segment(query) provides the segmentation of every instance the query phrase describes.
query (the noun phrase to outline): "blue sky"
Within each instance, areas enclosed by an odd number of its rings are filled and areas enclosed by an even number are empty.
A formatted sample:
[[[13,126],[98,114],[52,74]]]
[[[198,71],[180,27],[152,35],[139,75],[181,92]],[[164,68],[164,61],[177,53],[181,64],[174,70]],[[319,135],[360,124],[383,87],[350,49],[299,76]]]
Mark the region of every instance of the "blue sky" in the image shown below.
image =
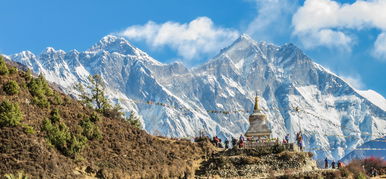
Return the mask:
[[[0,52],[9,55],[26,49],[38,54],[49,46],[67,51],[72,49],[85,50],[107,34],[112,34],[124,36],[131,42],[161,62],[182,61],[190,67],[204,62],[215,55],[222,48],[230,44],[239,34],[246,33],[258,41],[267,41],[279,45],[290,42],[295,44],[314,60],[344,78],[357,88],[364,89],[373,89],[386,97],[386,1],[380,0],[357,1],[353,0],[338,1],[328,0],[222,0],[140,0],[136,1],[122,0],[103,1],[99,0],[69,0],[63,1],[41,0],[37,1],[23,0],[2,0],[1,5]]]

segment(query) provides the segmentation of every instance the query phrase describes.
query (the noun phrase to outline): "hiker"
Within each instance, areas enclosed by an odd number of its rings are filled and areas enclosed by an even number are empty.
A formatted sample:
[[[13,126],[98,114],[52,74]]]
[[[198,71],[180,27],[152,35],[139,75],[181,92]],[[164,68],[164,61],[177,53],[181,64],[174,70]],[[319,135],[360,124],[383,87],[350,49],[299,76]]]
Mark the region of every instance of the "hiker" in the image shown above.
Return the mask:
[[[285,144],[287,144],[287,140],[285,139],[283,139],[282,143]]]
[[[243,143],[245,139],[243,135],[241,134],[239,138],[240,142],[242,141]]]
[[[237,144],[237,139],[233,137],[232,138],[232,147],[234,148]]]
[[[302,152],[303,150],[302,140],[300,140],[298,144],[299,147]]]
[[[239,143],[239,148],[243,148],[244,146],[244,140],[240,140]]]
[[[338,168],[338,169],[342,168],[342,162],[340,161],[338,161],[338,166],[337,164]]]
[[[219,148],[224,148],[223,144],[221,143],[223,142],[219,142],[218,145]]]
[[[334,168],[335,170],[335,161],[332,161],[331,165],[333,170]]]
[[[300,130],[296,135],[296,138],[298,146],[300,149],[301,150],[303,150],[302,141],[302,135]]]
[[[327,170],[328,166],[328,160],[326,156],[325,161],[325,167]]]
[[[227,138],[225,141],[225,149],[228,149],[229,147],[229,140]]]
[[[289,134],[286,135],[284,140],[287,141],[284,143],[289,143]]]
[[[216,147],[218,147],[220,142],[220,138],[219,140],[218,136],[214,136],[216,137],[213,137],[214,143]]]
[[[373,177],[374,177],[378,175],[377,171],[373,166],[371,170],[370,173],[371,171],[370,176]]]

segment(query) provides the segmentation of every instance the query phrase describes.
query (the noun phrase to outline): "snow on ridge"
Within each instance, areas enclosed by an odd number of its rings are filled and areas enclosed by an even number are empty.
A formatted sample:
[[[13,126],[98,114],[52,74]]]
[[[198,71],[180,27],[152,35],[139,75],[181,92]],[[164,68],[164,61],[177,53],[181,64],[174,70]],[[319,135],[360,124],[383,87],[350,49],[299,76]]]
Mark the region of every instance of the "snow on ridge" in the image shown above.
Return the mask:
[[[357,89],[351,85],[348,81],[331,71],[326,68],[325,68],[319,64],[318,64],[315,62],[313,62],[314,65],[321,70],[326,72],[343,81],[348,85],[356,92],[360,95],[365,98],[373,104],[385,111],[386,111],[386,99],[380,94],[375,91],[370,89],[366,90],[361,90]]]
[[[373,90],[356,90],[356,92],[357,92],[361,95],[367,99],[375,105],[382,109],[382,110],[386,111],[386,99],[380,94]]]
[[[273,137],[281,137],[287,133],[293,134],[300,128],[304,129],[306,149],[310,150],[311,145],[322,149],[314,155],[319,158],[327,157],[338,158],[371,138],[365,135],[385,132],[386,117],[385,107],[380,110],[368,110],[376,107],[362,101],[368,99],[373,101],[377,95],[356,91],[367,98],[361,98],[342,80],[336,80],[329,75],[340,78],[320,65],[313,62],[292,44],[283,45],[280,52],[279,47],[265,43],[258,43],[247,36],[243,36],[215,57],[202,65],[189,69],[178,63],[172,64],[162,64],[132,45],[128,46],[123,39],[115,44],[118,37],[112,36],[106,36],[101,41],[112,46],[106,46],[96,51],[89,50],[64,56],[55,55],[45,57],[25,54],[23,60],[17,55],[12,56],[14,60],[27,65],[35,71],[44,73],[49,81],[58,81],[62,87],[66,88],[67,93],[74,93],[70,85],[79,82],[87,84],[87,75],[100,73],[107,84],[108,96],[111,101],[120,103],[124,108],[126,112],[133,111],[140,116],[147,132],[154,134],[177,137],[195,136],[202,130],[210,135],[217,135],[223,138],[238,135],[246,131],[248,127],[248,113],[225,114],[208,112],[208,110],[240,110],[249,111],[253,106],[254,93],[259,90],[262,96],[261,105],[268,116],[274,132]],[[302,107],[306,111],[313,114],[294,112],[294,106]],[[170,107],[159,105],[148,105],[147,101],[167,103]],[[46,60],[52,60],[52,64],[41,63]],[[357,132],[357,136],[352,137],[353,131]],[[332,86],[324,89],[327,84]],[[53,51],[54,54],[63,52]]]

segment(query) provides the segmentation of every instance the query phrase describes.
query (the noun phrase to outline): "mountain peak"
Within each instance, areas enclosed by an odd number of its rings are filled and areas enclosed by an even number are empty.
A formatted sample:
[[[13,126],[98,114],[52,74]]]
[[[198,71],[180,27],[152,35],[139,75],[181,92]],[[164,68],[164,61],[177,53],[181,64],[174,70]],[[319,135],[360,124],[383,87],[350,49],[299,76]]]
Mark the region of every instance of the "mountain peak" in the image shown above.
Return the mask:
[[[231,46],[235,44],[242,43],[244,43],[256,45],[257,43],[255,40],[248,35],[246,34],[241,34],[239,38],[234,41],[234,42]]]
[[[137,53],[136,54],[137,49],[133,46],[125,39],[123,37],[119,37],[112,35],[108,35],[104,37],[97,43],[90,48],[89,51],[98,51],[102,50],[107,51],[111,53],[116,52],[127,55],[136,55]]]
[[[60,50],[56,50],[52,47],[48,47],[40,54],[44,55],[57,53],[60,54],[65,54],[65,52],[64,51],[59,49]]]
[[[43,53],[52,53],[56,51],[53,47],[48,47],[41,53],[45,54]]]
[[[241,34],[239,38],[241,40],[255,41],[247,34]]]
[[[31,51],[25,50],[27,51],[23,51],[17,54],[18,55],[25,57],[34,57],[35,56]]]
[[[124,41],[122,42],[128,43],[124,38],[115,36],[113,35],[107,35],[101,39],[100,42],[101,44],[105,44],[114,43],[114,42],[119,40],[120,41]]]

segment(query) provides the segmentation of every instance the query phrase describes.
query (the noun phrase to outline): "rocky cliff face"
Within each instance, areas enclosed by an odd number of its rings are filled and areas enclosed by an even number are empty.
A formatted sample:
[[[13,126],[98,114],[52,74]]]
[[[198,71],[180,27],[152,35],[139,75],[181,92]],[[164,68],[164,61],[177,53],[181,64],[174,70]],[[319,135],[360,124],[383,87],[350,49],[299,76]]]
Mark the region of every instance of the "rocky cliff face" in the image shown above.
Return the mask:
[[[304,135],[305,150],[314,151],[316,158],[340,158],[362,143],[386,134],[386,100],[375,92],[358,91],[339,77],[314,62],[292,43],[279,46],[263,42],[258,43],[245,34],[228,47],[222,50],[217,56],[205,63],[193,68],[187,68],[181,63],[164,64],[157,61],[122,38],[109,35],[103,38],[89,50],[82,52],[74,50],[66,52],[49,48],[39,55],[26,51],[10,56],[11,59],[26,65],[36,73],[43,73],[48,80],[61,86],[66,93],[77,95],[72,86],[78,82],[88,84],[87,75],[100,73],[107,84],[107,94],[112,101],[121,104],[126,112],[132,110],[141,116],[145,129],[152,134],[176,137],[196,136],[201,132],[222,137],[236,136],[248,129],[248,111],[252,110],[254,97],[257,90],[262,97],[261,104],[264,114],[267,114],[274,137],[282,138],[288,132],[294,141],[294,132],[302,131]],[[223,112],[215,114],[214,110]]]

